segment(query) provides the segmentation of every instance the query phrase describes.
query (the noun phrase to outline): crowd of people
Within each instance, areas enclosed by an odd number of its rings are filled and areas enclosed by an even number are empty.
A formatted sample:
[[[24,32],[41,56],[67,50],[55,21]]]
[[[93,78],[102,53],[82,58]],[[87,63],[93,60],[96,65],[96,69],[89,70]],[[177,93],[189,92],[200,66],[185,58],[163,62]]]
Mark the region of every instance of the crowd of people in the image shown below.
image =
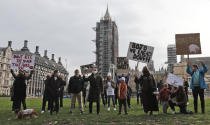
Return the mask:
[[[194,102],[194,112],[187,110],[188,102],[188,89],[189,85],[186,78],[182,86],[176,86],[165,83],[161,80],[157,85],[153,76],[150,72],[147,66],[143,67],[141,76],[138,76],[136,72],[134,76],[135,77],[136,89],[137,104],[141,104],[143,108],[146,115],[153,115],[153,111],[159,111],[159,104],[162,105],[163,113],[167,113],[168,108],[170,107],[174,115],[175,113],[175,106],[179,107],[180,113],[185,114],[189,114],[198,113],[198,94],[201,101],[201,109],[202,113],[205,113],[205,106],[204,91],[207,87],[204,78],[205,74],[208,70],[207,66],[202,62],[200,68],[196,65],[191,65],[188,59],[186,71],[191,77],[190,87],[192,90]],[[118,114],[120,115],[122,111],[122,107],[124,108],[124,112],[127,116],[128,112],[128,108],[131,108],[131,99],[132,91],[130,85],[129,87],[130,74],[125,75],[125,74],[120,75],[114,74],[114,78],[111,73],[108,73],[106,78],[102,78],[98,73],[97,68],[94,68],[90,76],[86,73],[80,74],[79,69],[75,70],[74,75],[70,78],[67,89],[71,100],[69,113],[72,114],[76,106],[76,100],[78,101],[79,109],[81,114],[85,113],[84,112],[84,108],[87,106],[87,102],[89,102],[89,113],[92,114],[93,110],[93,103],[96,103],[97,114],[100,114],[100,107],[101,97],[104,106],[107,106],[107,111],[111,111],[111,100],[113,105],[113,110],[116,111],[117,109],[117,105],[119,106],[119,110]],[[46,102],[48,102],[48,108],[47,108],[51,115],[52,115],[55,111],[57,115],[59,112],[59,108],[63,108],[63,101],[64,85],[65,87],[67,82],[64,77],[59,75],[59,71],[55,70],[52,74],[47,74],[45,82],[45,89],[43,95],[42,112],[40,113],[45,113]],[[30,79],[33,73],[33,70],[28,77],[24,71],[20,70],[18,75],[15,74],[13,70],[10,70],[15,80],[13,84],[11,100],[13,101],[12,111],[18,113],[21,109],[21,102],[23,105],[23,109],[26,109],[26,86],[27,88],[26,80]]]

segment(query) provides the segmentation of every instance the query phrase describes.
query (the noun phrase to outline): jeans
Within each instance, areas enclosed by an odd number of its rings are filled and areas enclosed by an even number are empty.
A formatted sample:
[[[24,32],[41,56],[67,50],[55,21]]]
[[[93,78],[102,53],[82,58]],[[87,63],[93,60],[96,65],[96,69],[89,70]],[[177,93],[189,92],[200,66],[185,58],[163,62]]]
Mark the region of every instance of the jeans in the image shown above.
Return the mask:
[[[80,111],[84,111],[83,107],[82,98],[82,92],[78,93],[71,93],[71,103],[70,110],[72,113],[73,109],[75,109],[76,98],[78,100],[78,104],[79,104]]]
[[[113,95],[109,95],[108,97],[107,95],[108,101],[108,107],[110,107],[110,100],[112,99],[113,104],[114,108],[116,107],[115,102],[115,96]]]
[[[168,110],[169,105],[168,101],[161,101],[161,103],[163,107],[163,113],[167,114],[165,113],[167,113],[167,108]]]
[[[201,89],[200,87],[196,87],[191,91],[193,92],[194,104],[194,110],[196,114],[198,111],[198,95],[199,95],[201,103],[202,114],[203,113],[205,113],[205,106],[204,93],[204,89]]]
[[[119,114],[121,114],[122,106],[123,104],[124,107],[124,111],[126,115],[127,113],[127,108],[126,99],[119,99]]]
[[[91,114],[92,113],[92,109],[93,103],[91,100],[89,103],[89,113]],[[100,101],[98,101],[96,102],[97,106],[97,114],[101,113],[100,112]]]

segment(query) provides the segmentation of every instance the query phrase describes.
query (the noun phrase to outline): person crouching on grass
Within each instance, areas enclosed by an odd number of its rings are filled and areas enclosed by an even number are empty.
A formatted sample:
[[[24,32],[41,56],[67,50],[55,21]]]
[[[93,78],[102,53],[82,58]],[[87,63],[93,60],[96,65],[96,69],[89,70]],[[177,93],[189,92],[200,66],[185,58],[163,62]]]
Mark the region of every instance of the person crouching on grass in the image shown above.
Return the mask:
[[[167,110],[169,106],[169,103],[168,103],[171,91],[168,89],[168,84],[164,84],[164,88],[161,89],[160,92],[158,99],[159,99],[163,107],[163,113],[167,114]]]
[[[121,82],[118,87],[118,91],[119,105],[119,115],[121,115],[122,104],[124,107],[124,111],[126,116],[128,114],[127,111],[126,97],[127,95],[127,86],[125,82],[125,78],[123,76],[121,79]]]

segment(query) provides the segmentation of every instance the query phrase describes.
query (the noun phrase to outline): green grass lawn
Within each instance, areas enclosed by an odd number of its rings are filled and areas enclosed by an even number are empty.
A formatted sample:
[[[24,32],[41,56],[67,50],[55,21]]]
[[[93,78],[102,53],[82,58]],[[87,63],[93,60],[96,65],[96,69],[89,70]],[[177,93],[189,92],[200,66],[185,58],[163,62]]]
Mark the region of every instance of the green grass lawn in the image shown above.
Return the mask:
[[[9,98],[0,98],[0,125],[53,125],[57,124],[62,125],[98,125],[96,124],[103,125],[125,125],[123,124],[130,125],[136,124],[141,125],[152,125],[150,124],[159,125],[163,124],[172,125],[181,125],[179,124],[188,125],[201,125],[199,124],[205,125],[210,124],[210,99],[206,99],[206,114],[204,114],[204,115],[200,113],[192,115],[183,115],[179,114],[173,115],[172,116],[170,108],[168,111],[170,113],[166,115],[162,113],[162,109],[160,107],[160,112],[155,112],[153,116],[146,116],[143,111],[142,107],[138,105],[137,107],[135,98],[132,101],[132,105],[131,109],[128,110],[128,115],[123,115],[118,116],[118,111],[113,111],[113,107],[109,113],[107,110],[102,104],[101,107],[101,112],[100,116],[96,115],[96,107],[94,104],[94,110],[93,114],[89,115],[88,112],[88,108],[85,109],[85,114],[81,115],[80,116],[78,106],[77,106],[73,114],[68,114],[69,110],[70,100],[68,99],[64,99],[64,108],[60,110],[60,114],[51,116],[48,112],[43,113],[45,114],[40,114],[41,110],[42,99],[27,99],[27,107],[35,109],[39,114],[39,118],[35,119],[31,119],[29,118],[25,120],[17,120],[16,121],[15,116],[11,111],[11,107],[12,103]],[[193,110],[192,100],[191,100],[189,105],[188,110]],[[177,113],[179,111],[178,106],[176,109]],[[200,110],[200,103],[199,105],[199,112]]]

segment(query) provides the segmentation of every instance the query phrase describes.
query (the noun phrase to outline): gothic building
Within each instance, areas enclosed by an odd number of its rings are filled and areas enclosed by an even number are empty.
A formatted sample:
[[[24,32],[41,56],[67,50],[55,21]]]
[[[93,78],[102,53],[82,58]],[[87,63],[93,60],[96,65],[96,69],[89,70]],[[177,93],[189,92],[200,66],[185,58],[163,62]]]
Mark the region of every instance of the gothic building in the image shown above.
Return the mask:
[[[16,54],[31,54],[35,55],[35,65],[34,74],[33,74],[31,79],[27,82],[27,96],[42,96],[42,95],[44,91],[44,80],[46,79],[46,75],[49,73],[53,73],[54,70],[59,70],[60,74],[64,76],[65,79],[67,79],[68,75],[68,73],[66,69],[64,67],[61,62],[61,57],[59,57],[58,62],[56,62],[54,56],[56,55],[52,54],[52,56],[50,60],[47,55],[47,50],[44,51],[44,56],[41,56],[40,52],[39,54],[39,46],[36,46],[36,49],[34,53],[29,50],[27,45],[28,43],[28,41],[26,39],[24,42],[24,47],[20,50],[15,50],[11,53]]]
[[[5,96],[11,95],[10,94],[10,88],[12,84],[11,80],[12,76],[10,72],[11,59],[12,55],[11,45],[12,43],[10,40],[8,43],[8,46],[3,48],[0,48],[0,95]]]
[[[115,21],[112,20],[109,13],[108,6],[105,15],[100,21],[96,23],[96,27],[94,29],[96,32],[96,40],[93,41],[96,43],[96,65],[101,76],[106,77],[112,65],[115,65],[115,67],[117,63],[118,51],[118,28],[115,22]]]

